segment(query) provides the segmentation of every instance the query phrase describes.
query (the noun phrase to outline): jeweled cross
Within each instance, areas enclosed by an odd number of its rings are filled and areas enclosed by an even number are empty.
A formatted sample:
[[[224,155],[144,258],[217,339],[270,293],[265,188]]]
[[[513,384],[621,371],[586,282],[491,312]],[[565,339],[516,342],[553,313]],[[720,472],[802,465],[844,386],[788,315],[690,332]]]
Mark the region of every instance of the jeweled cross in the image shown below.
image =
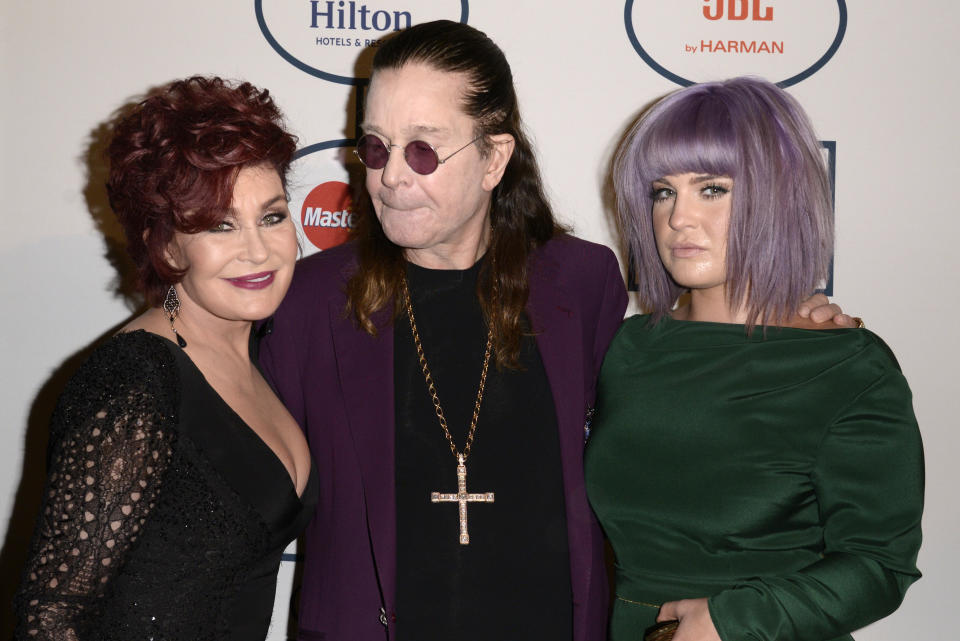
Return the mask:
[[[477,502],[490,503],[494,502],[494,492],[480,493],[468,493],[466,489],[466,479],[467,473],[463,455],[459,454],[457,467],[458,493],[447,493],[431,492],[431,501],[435,503],[442,502],[451,502],[459,504],[459,544],[464,545],[469,544],[467,509],[467,502]]]

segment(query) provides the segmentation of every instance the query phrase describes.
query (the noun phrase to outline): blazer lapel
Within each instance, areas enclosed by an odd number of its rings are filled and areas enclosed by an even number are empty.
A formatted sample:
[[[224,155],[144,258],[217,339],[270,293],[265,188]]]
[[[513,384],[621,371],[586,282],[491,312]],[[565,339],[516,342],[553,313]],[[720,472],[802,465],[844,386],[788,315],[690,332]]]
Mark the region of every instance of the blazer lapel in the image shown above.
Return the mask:
[[[344,317],[342,301],[331,302],[329,311],[337,364],[348,421],[361,473],[368,527],[384,603],[389,609],[394,597],[396,569],[396,516],[394,443],[395,431],[393,344],[393,328],[388,312],[375,314],[374,319],[380,329],[377,336],[373,337],[357,328],[352,317]]]
[[[578,312],[570,302],[565,283],[560,280],[557,268],[551,257],[547,256],[537,262],[530,275],[530,296],[528,302],[528,309],[537,343],[550,383],[561,431],[561,451],[566,461],[571,445],[579,458],[582,453],[583,433],[569,434],[564,422],[574,416],[582,418],[585,409],[582,405],[583,390],[581,377],[571,374],[583,371],[580,332],[581,322]]]
[[[556,410],[564,487],[573,596],[575,638],[582,637],[575,632],[584,626],[583,612],[578,606],[588,600],[590,581],[590,552],[592,548],[590,512],[585,495],[583,474],[584,422],[586,408],[583,353],[582,320],[568,290],[568,284],[560,278],[560,271],[554,257],[544,252],[531,264],[528,308],[540,353],[548,378]]]

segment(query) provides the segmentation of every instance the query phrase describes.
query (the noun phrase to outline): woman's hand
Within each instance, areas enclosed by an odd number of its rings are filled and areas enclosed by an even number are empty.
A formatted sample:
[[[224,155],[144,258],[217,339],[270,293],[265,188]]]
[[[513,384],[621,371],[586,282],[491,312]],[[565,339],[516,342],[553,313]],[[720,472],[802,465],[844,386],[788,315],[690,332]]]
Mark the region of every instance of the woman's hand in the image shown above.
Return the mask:
[[[673,637],[673,641],[721,641],[708,610],[708,603],[706,597],[696,599],[688,599],[664,603],[661,607],[657,619],[657,623],[672,620],[679,620],[679,625]]]

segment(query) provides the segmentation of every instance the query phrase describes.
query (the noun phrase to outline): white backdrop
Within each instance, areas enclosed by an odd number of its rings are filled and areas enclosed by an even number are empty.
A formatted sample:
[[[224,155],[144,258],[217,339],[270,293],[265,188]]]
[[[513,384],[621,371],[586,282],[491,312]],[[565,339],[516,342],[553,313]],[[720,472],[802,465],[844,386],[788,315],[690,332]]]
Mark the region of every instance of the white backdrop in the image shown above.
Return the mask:
[[[679,86],[643,60],[627,35],[629,21],[647,55],[672,74],[698,80],[754,71],[780,81],[806,70],[833,41],[841,5],[849,12],[842,44],[824,66],[789,89],[809,111],[822,139],[837,141],[835,301],[860,316],[892,346],[912,387],[927,455],[927,504],[919,565],[924,573],[896,614],[856,635],[860,641],[958,638],[959,512],[954,494],[960,485],[956,456],[960,439],[952,426],[960,408],[954,374],[960,354],[952,321],[960,314],[956,280],[960,232],[955,177],[959,175],[955,30],[960,21],[960,4],[949,2],[750,0],[760,13],[772,8],[774,20],[729,21],[746,0],[732,0],[723,21],[709,21],[700,11],[716,12],[717,0],[567,2],[412,0],[390,3],[356,1],[354,20],[367,5],[367,27],[402,21],[404,10],[416,21],[440,17],[459,19],[466,8],[469,23],[487,32],[503,48],[512,64],[524,114],[538,149],[546,182],[559,215],[582,237],[618,247],[601,195],[607,161],[625,126],[643,105]],[[6,0],[0,3],[0,135],[2,226],[0,237],[0,333],[4,429],[0,433],[0,621],[0,639],[12,628],[8,604],[19,574],[42,483],[46,422],[56,395],[86,349],[132,314],[110,253],[120,235],[105,206],[102,163],[92,159],[104,140],[102,126],[115,109],[157,84],[196,73],[244,78],[273,91],[304,146],[353,137],[356,88],[314,76],[281,56],[258,25],[255,1],[219,0],[92,0],[56,3]],[[347,47],[332,40],[336,30],[310,29],[310,1],[263,2],[267,31],[305,67],[351,76],[356,48],[351,38],[376,38],[380,31],[354,29]],[[298,168],[293,207],[299,212],[301,202],[334,210],[329,196],[305,196],[315,185],[347,176],[337,162],[344,150],[338,147],[306,156]],[[701,42],[722,31],[722,41],[785,43],[783,55],[717,51]],[[284,639],[293,564],[284,564],[271,639]],[[688,41],[698,52],[683,51],[681,42]]]

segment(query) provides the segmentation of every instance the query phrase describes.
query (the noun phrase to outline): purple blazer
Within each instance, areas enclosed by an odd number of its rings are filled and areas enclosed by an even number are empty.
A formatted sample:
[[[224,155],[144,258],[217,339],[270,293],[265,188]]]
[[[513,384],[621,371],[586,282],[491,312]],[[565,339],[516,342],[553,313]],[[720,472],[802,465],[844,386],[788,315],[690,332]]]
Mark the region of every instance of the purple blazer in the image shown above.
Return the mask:
[[[259,357],[263,368],[290,412],[305,431],[320,479],[320,497],[315,517],[305,533],[306,549],[300,607],[299,640],[376,641],[394,638],[396,576],[393,327],[388,311],[382,311],[376,338],[360,330],[345,312],[344,284],[356,266],[354,248],[348,244],[306,258],[298,264],[290,290],[275,316],[272,333],[262,341]],[[627,298],[618,263],[609,248],[562,235],[532,253],[529,266],[530,294],[527,309],[555,402],[560,441],[572,580],[574,641],[600,641],[606,638],[607,582],[602,552],[602,535],[587,502],[582,465],[585,411],[594,403],[596,379],[607,347],[624,316]]]

